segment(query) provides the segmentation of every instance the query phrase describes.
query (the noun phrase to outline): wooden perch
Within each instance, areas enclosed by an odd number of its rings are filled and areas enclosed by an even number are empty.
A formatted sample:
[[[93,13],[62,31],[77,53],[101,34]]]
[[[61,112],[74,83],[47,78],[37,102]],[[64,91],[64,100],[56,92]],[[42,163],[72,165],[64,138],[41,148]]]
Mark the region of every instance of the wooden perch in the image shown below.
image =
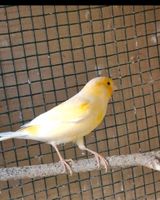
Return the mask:
[[[16,179],[33,178],[51,176],[62,174],[63,174],[63,168],[59,162],[55,163],[46,164],[29,166],[20,167],[4,168],[0,168],[0,180],[3,181],[11,179]],[[110,168],[122,168],[136,166],[142,166],[150,168],[156,170],[160,171],[160,151],[150,151],[152,152],[142,153],[138,153],[125,155],[106,157],[107,160]],[[84,159],[76,161],[72,163],[70,163],[72,169],[74,173],[81,172],[85,172],[89,171],[98,170],[96,165],[96,161],[93,157],[89,159]]]

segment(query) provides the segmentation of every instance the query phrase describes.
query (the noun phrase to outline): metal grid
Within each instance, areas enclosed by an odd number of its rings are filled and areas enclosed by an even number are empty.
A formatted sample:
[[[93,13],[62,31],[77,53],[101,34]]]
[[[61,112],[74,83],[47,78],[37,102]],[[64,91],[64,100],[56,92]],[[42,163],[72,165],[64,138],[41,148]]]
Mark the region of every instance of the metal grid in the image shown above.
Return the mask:
[[[0,99],[0,131],[16,130],[23,124],[68,98],[77,93],[89,79],[100,74],[103,68],[114,79],[120,89],[114,93],[113,98],[109,105],[108,111],[103,123],[91,134],[85,140],[87,147],[95,150],[103,155],[115,155],[139,152],[145,152],[159,149],[160,144],[159,139],[160,133],[159,129],[160,119],[160,67],[159,63],[160,25],[160,6],[6,6],[0,6],[0,13]],[[148,199],[156,200],[160,198],[160,173],[141,167],[133,167],[111,171],[106,174],[102,171],[98,171],[76,174],[72,176],[64,175],[53,177],[2,182],[0,184],[0,200],[12,199],[37,200],[51,199],[76,200],[101,199],[114,200],[125,199],[129,200]],[[8,140],[0,143],[0,167],[20,166],[54,162],[58,159],[52,147],[46,144],[28,140]],[[58,147],[65,158],[79,159],[86,156],[75,146],[71,144]]]

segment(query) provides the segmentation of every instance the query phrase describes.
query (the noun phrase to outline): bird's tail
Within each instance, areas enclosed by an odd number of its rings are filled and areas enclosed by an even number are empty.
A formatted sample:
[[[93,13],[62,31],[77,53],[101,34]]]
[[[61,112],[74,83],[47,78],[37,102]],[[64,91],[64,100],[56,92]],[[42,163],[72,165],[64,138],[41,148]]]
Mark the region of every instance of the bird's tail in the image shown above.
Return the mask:
[[[24,138],[25,140],[26,134],[19,131],[15,131],[17,132],[4,132],[0,133],[0,141],[1,141],[13,138]]]

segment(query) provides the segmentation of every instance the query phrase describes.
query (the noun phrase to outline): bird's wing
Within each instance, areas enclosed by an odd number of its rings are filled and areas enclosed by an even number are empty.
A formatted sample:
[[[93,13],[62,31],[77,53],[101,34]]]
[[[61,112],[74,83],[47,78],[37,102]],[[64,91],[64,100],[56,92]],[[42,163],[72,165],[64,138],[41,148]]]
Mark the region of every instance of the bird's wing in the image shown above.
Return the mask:
[[[64,122],[78,122],[82,120],[85,120],[87,116],[88,116],[91,111],[91,104],[88,100],[84,99],[76,99],[72,101],[69,101],[65,102],[57,107],[56,108],[54,112],[55,112],[53,115],[51,110],[50,114],[51,120],[56,118],[56,120]],[[54,108],[53,109],[54,111]]]
[[[40,126],[44,124],[43,123],[47,124],[59,122],[65,123],[69,123],[78,122],[86,119],[89,115],[92,109],[91,108],[91,103],[90,101],[83,98],[76,98],[69,101],[69,100],[55,107],[47,112],[40,115],[34,119],[30,122],[22,126],[22,128],[31,126],[40,125]]]

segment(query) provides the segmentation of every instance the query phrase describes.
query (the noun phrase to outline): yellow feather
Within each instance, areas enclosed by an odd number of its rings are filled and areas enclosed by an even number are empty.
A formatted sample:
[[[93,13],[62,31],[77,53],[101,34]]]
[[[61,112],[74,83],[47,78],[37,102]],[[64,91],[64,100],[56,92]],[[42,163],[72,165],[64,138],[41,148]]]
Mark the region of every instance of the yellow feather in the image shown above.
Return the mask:
[[[40,127],[41,126],[35,125],[31,125],[27,127],[23,127],[18,131],[27,131],[30,135],[34,136],[38,135],[38,134]]]
[[[48,120],[59,120],[63,122],[63,121],[68,122],[78,121],[84,119],[87,115],[90,108],[90,102],[88,101],[83,101],[85,100],[81,101],[82,102],[76,101],[71,103],[67,102],[68,103],[60,104],[60,105],[56,107],[56,109],[51,110],[48,114]]]
[[[87,110],[88,108],[89,110],[89,103],[85,102],[80,105],[80,110],[83,112]]]
[[[77,137],[82,137],[88,134],[101,123],[106,113],[107,105],[113,91],[113,87],[114,85],[111,79],[103,77],[99,78],[96,78],[87,83],[83,89],[76,95],[68,100],[60,104],[47,112],[40,115],[34,119],[29,123],[23,126],[20,130],[26,132],[31,139],[36,139],[42,141],[48,141],[53,140],[56,144],[65,143],[71,141],[76,140]]]
[[[100,112],[97,114],[96,123],[99,124],[100,124],[103,119],[104,116],[102,112]]]

